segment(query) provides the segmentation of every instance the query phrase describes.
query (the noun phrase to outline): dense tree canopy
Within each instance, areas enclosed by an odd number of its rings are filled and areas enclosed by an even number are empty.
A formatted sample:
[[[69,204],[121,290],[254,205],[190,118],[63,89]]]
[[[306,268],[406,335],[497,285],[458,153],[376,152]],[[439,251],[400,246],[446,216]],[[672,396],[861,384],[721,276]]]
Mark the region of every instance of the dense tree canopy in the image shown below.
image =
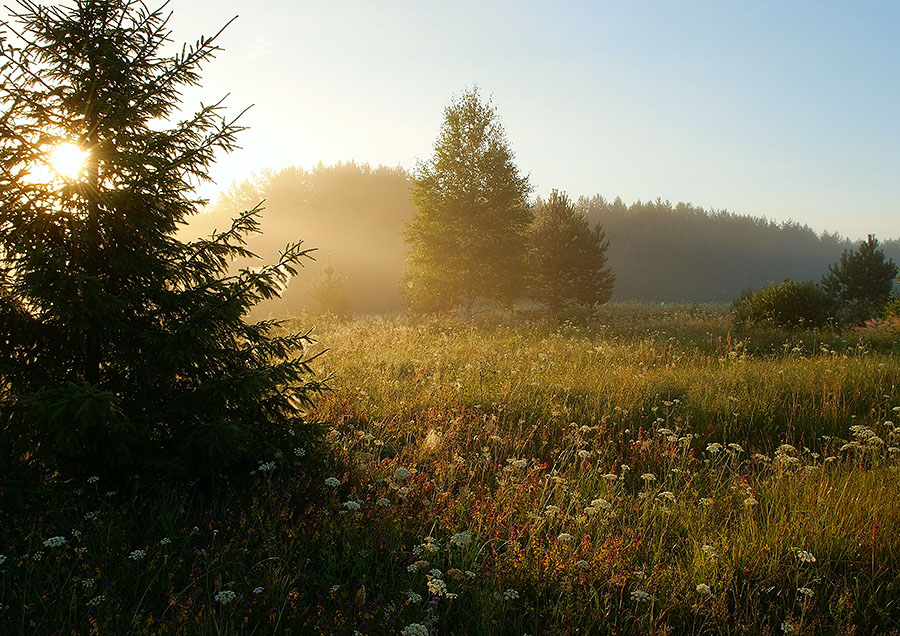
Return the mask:
[[[527,252],[527,234],[532,215],[527,200],[530,189],[527,178],[519,174],[494,106],[482,99],[477,89],[473,89],[452,102],[444,111],[444,120],[431,158],[418,163],[412,193],[415,211],[406,231],[406,239],[409,246],[408,266],[401,289],[412,307],[421,310],[439,310],[471,305],[483,301],[510,304],[524,293]]]
[[[275,264],[227,274],[231,257],[253,257],[243,246],[243,236],[258,229],[258,210],[251,207],[212,237],[185,242],[175,232],[201,204],[192,193],[195,184],[204,178],[216,152],[233,149],[239,125],[222,117],[219,105],[205,106],[183,121],[172,123],[183,87],[198,83],[200,67],[216,53],[215,38],[205,38],[173,55],[163,54],[169,38],[166,14],[130,0],[80,0],[69,6],[41,6],[26,0],[3,31],[0,112],[0,428],[6,467],[41,475],[138,471],[210,475],[237,463],[250,461],[291,434],[307,434],[299,408],[319,386],[308,379],[309,365],[303,357],[305,335],[276,332],[274,322],[246,322],[245,315],[257,301],[274,296],[307,253],[298,242],[288,244]],[[65,173],[51,156],[61,148],[86,160]]]
[[[869,235],[867,241],[860,243],[857,249],[844,250],[838,263],[830,265],[828,273],[822,278],[822,285],[837,301],[842,308],[844,320],[853,322],[865,320],[880,315],[884,307],[890,299],[898,269],[893,260],[887,258],[874,235]]]
[[[551,313],[557,314],[568,304],[593,305],[607,303],[613,292],[614,274],[607,266],[607,251],[609,244],[601,227],[596,224],[592,229],[585,215],[577,210],[566,194],[553,190],[548,200],[538,202],[532,234],[533,297],[546,304]]]

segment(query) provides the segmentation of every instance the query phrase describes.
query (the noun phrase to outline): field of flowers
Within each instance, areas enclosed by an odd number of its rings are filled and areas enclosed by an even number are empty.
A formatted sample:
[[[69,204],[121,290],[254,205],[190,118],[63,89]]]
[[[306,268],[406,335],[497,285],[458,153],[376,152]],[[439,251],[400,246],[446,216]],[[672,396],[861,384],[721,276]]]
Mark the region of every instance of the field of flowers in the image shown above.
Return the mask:
[[[456,320],[319,320],[320,373],[333,375],[331,393],[320,399],[313,416],[326,425],[322,448],[297,448],[291,457],[262,457],[254,474],[209,498],[184,490],[136,491],[131,484],[84,483],[55,486],[40,501],[0,495],[0,631],[13,634],[511,634],[900,634],[900,345],[895,334],[877,329],[834,333],[732,332],[723,308],[618,305],[558,326],[514,317],[475,326]]]

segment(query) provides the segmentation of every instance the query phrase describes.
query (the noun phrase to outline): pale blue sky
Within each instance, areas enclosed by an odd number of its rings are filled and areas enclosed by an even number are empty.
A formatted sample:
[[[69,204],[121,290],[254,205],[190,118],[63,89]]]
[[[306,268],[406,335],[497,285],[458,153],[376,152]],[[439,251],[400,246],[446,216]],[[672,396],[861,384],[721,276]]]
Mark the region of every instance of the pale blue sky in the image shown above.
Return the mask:
[[[181,43],[212,32],[237,13],[241,16],[222,36],[223,53],[204,71],[204,87],[186,92],[187,104],[216,99],[227,93],[233,113],[252,103],[240,141],[244,149],[220,160],[212,175],[223,185],[265,167],[353,161],[413,168],[416,159],[429,157],[448,101],[475,83],[494,100],[520,169],[529,175],[538,195],[557,187],[573,196],[599,194],[631,200],[662,198],[783,220],[791,219],[857,239],[872,231],[883,239],[900,234],[900,2],[663,1],[595,2],[476,1],[275,0],[199,2],[172,0],[174,39]]]

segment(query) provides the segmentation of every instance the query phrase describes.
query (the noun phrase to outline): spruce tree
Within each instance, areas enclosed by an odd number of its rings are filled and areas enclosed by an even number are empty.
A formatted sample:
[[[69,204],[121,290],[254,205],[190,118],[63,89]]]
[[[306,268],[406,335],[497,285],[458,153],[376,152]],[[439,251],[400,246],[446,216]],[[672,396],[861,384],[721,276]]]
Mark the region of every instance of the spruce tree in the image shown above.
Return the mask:
[[[405,235],[409,247],[408,268],[400,288],[413,309],[425,311],[444,310],[462,306],[471,309],[476,303],[487,302],[509,305],[523,294],[531,212],[526,200],[530,190],[527,177],[519,175],[509,145],[493,104],[483,101],[476,88],[464,94],[445,108],[443,122],[431,159],[417,163],[412,196],[416,209]]]
[[[532,295],[546,306],[552,315],[558,315],[568,304],[597,305],[606,303],[611,297],[615,278],[613,272],[607,266],[607,251],[610,244],[599,224],[592,228],[586,216],[575,207],[566,194],[553,190],[548,200],[539,202],[532,231],[532,262],[533,272]]]
[[[175,232],[204,202],[193,193],[197,183],[206,179],[216,152],[232,150],[241,125],[224,117],[221,104],[205,105],[182,121],[174,121],[183,88],[199,83],[201,67],[217,53],[216,37],[204,37],[172,56],[162,53],[170,34],[167,14],[131,0],[79,0],[70,6],[44,6],[21,0],[2,30],[0,105],[0,420],[5,468],[34,476],[82,477],[86,474],[152,472],[188,477],[213,474],[272,455],[280,443],[300,444],[314,429],[303,422],[302,410],[321,386],[313,379],[305,352],[309,334],[283,332],[276,321],[249,322],[244,318],[256,302],[276,295],[307,254],[298,241],[287,246],[276,263],[228,274],[228,264],[234,257],[250,257],[242,238],[258,228],[259,207],[241,213],[227,229],[202,240],[183,242]],[[74,158],[66,168],[59,159],[60,154]]]

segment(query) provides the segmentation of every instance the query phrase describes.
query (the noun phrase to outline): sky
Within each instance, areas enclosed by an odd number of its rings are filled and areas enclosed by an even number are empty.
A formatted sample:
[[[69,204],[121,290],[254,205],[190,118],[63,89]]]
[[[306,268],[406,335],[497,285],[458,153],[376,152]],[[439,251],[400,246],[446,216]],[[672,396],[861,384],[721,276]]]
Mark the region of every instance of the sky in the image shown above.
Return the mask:
[[[574,198],[596,194],[629,202],[658,198],[782,221],[790,220],[855,239],[874,232],[881,239],[900,236],[900,40],[900,2],[767,1],[578,1],[284,0],[171,0],[172,39],[181,44],[215,32],[232,17],[239,16],[220,36],[221,54],[203,70],[203,85],[184,92],[186,109],[227,96],[229,114],[253,105],[240,121],[249,128],[238,137],[242,149],[220,159],[210,174],[217,182],[200,188],[204,197],[262,170],[350,161],[410,169],[431,156],[447,104],[475,84],[495,105],[521,173],[528,174],[537,196],[558,188]]]

